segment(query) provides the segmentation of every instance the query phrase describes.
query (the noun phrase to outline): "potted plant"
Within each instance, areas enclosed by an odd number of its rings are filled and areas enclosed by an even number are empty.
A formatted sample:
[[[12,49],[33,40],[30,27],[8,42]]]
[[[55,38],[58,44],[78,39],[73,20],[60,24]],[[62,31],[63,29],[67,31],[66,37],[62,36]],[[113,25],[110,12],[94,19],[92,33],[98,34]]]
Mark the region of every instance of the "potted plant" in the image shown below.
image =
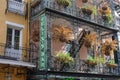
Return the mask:
[[[88,58],[85,63],[89,65],[97,65],[97,60],[94,58],[90,56],[88,56]]]
[[[71,6],[72,4],[72,0],[56,0],[59,5],[67,6]]]
[[[107,56],[108,56],[113,53],[114,50],[117,50],[117,42],[115,40],[111,41],[107,41],[109,40],[106,41],[103,43],[102,44],[101,50],[102,54],[106,55]]]
[[[41,2],[41,0],[32,0],[31,3],[31,7],[33,8]]]
[[[86,34],[84,38],[84,43],[85,47],[90,48],[94,45],[97,40],[97,34],[95,33],[89,33],[91,34]]]
[[[106,5],[101,5],[103,6],[99,8],[98,11],[98,12],[101,16],[101,17],[103,20],[108,22],[109,24],[113,19],[113,18],[110,7],[109,7]]]
[[[87,3],[89,1],[87,0],[82,0],[83,3]]]
[[[56,53],[55,58],[61,63],[66,63],[73,62],[74,61],[72,57],[70,57],[70,54],[64,51],[60,51]]]
[[[115,62],[114,59],[112,59],[110,60],[105,64],[109,67],[114,68],[118,66]]]
[[[97,11],[95,6],[91,6],[85,5],[81,8],[81,10],[83,14],[87,14],[89,16],[92,14],[97,15],[97,12],[95,11]]]
[[[75,40],[74,39],[74,33],[72,29],[68,27],[57,25],[58,26],[54,26],[52,29],[53,36],[52,34],[52,36],[54,40],[60,40],[58,41],[69,43],[69,41]]]

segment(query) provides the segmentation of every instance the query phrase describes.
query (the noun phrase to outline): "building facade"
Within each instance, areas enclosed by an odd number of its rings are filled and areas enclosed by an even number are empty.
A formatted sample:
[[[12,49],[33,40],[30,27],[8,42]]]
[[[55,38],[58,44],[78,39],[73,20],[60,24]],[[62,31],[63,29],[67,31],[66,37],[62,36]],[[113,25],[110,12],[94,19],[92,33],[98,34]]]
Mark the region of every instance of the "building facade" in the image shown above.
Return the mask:
[[[27,69],[30,68],[35,67],[35,66],[30,60],[30,50],[28,44],[29,46],[29,23],[27,15],[28,14],[27,9],[27,0],[1,0],[0,11],[0,25],[1,23],[0,30],[0,63],[0,80],[26,80],[27,75]]]
[[[119,58],[118,37],[116,35],[119,29],[115,27],[114,20],[114,15],[113,17],[114,12],[112,11],[113,5],[112,6],[113,1],[111,0],[57,0],[36,0],[36,1],[30,3],[31,8],[30,21],[30,48],[34,51],[31,56],[35,60],[37,68],[32,69],[28,71],[28,80],[116,80],[120,78],[119,74],[120,72],[119,66],[119,62],[118,58]]]

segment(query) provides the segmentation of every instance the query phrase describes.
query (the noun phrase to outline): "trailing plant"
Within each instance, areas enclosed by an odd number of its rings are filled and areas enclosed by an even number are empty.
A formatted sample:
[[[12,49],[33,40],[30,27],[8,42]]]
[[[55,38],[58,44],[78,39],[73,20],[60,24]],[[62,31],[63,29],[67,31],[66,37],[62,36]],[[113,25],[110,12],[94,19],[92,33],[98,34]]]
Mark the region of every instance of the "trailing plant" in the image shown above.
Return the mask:
[[[106,42],[102,43],[101,52],[107,56],[108,56],[113,53],[114,50],[117,50],[117,42],[115,40],[111,41],[107,41],[109,40],[105,41]]]
[[[102,7],[101,6],[98,10],[98,13],[101,14],[102,18],[109,23],[112,23],[110,22],[114,19],[113,18],[110,7],[107,5],[103,4]]]
[[[111,23],[113,19],[113,18],[112,14],[105,14],[107,15],[102,15],[102,18],[108,22],[109,23]]]
[[[63,63],[67,63],[72,62],[74,61],[72,57],[69,56],[71,55],[67,52],[63,51],[58,51],[60,52],[57,52],[55,56],[58,61]]]
[[[71,6],[72,4],[72,0],[57,0],[57,3],[61,5],[67,6]]]
[[[52,33],[52,38],[55,40],[59,40],[59,41],[68,43],[70,41],[74,40],[74,33],[72,29],[68,27],[57,25],[58,26],[54,26],[52,27],[52,31],[53,35]]]

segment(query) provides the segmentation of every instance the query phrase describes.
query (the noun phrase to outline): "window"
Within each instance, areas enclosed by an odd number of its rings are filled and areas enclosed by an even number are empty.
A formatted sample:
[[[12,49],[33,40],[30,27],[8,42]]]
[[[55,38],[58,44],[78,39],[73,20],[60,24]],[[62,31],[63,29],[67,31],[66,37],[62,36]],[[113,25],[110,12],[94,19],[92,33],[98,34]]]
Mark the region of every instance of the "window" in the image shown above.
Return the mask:
[[[12,80],[12,75],[10,73],[6,73],[5,76],[5,80]]]
[[[7,40],[6,38],[7,47],[10,48],[19,49],[20,35],[20,30],[19,30],[12,28],[7,28]]]

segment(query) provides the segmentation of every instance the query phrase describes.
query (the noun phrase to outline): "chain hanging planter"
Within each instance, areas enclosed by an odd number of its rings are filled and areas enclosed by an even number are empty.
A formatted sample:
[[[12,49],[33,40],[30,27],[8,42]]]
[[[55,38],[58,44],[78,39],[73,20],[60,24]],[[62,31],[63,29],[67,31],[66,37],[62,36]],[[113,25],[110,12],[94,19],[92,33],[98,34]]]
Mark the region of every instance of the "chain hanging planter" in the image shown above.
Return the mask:
[[[83,3],[87,3],[89,1],[87,0],[82,0]]]
[[[86,34],[84,38],[84,43],[85,47],[90,48],[94,45],[97,40],[97,34],[95,33],[89,33],[91,34]]]
[[[63,19],[55,19],[57,20],[53,21],[52,31],[50,32],[52,32],[52,36],[53,40],[58,40],[62,42],[66,42],[67,43],[73,40],[74,40],[74,33],[71,27],[71,24],[67,21]]]
[[[101,17],[104,21],[105,22],[110,23],[113,19],[113,18],[110,7],[106,4],[108,3],[103,2],[99,8],[98,7],[98,12],[101,16]]]

